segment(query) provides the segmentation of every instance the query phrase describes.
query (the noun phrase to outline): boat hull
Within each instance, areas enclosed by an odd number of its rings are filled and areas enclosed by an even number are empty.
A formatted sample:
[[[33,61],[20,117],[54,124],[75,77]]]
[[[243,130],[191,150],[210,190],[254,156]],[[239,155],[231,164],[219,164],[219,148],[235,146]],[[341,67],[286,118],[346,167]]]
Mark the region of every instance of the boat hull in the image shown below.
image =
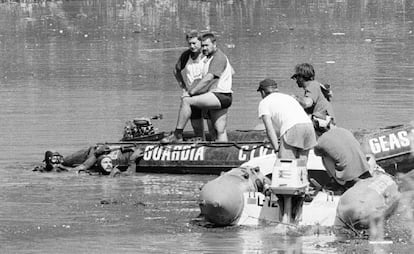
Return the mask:
[[[229,142],[191,141],[191,135],[187,133],[187,140],[176,144],[162,144],[158,141],[126,141],[110,143],[102,143],[110,146],[113,151],[109,154],[120,168],[128,168],[130,154],[137,150],[142,151],[142,155],[136,161],[136,172],[155,173],[196,174],[219,174],[223,171],[227,171],[249,161],[255,161],[260,164],[263,156],[275,160],[276,155],[267,139],[265,131],[237,131],[229,131]],[[355,136],[366,152],[374,155],[377,162],[389,174],[394,175],[399,172],[407,172],[414,168],[414,157],[411,146],[413,145],[409,135],[414,135],[413,125],[407,124],[400,126],[385,128],[374,131],[353,131]],[[311,177],[324,182],[328,179],[320,158],[314,155],[311,150],[307,167]],[[78,159],[71,156],[71,164],[80,164],[85,158],[85,154],[79,154]]]

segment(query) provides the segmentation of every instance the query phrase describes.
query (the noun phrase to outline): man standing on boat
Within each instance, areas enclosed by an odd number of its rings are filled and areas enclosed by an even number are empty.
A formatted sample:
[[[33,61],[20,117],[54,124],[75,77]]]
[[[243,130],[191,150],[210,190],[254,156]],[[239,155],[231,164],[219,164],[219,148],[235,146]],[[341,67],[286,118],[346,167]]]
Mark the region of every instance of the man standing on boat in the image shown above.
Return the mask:
[[[183,90],[183,97],[189,96],[188,91],[195,82],[199,82],[202,77],[204,62],[206,57],[201,51],[201,36],[196,30],[192,30],[186,34],[186,40],[188,44],[189,48],[182,53],[175,66],[174,75],[179,85]],[[199,107],[191,106],[191,115],[190,117],[195,136],[204,139],[204,124],[202,111]],[[209,129],[213,129],[210,126],[211,121],[208,118],[207,121],[209,124]]]
[[[293,159],[299,159],[304,160],[307,162],[310,149],[316,145],[316,137],[311,120],[298,102],[291,96],[278,91],[277,83],[271,79],[266,79],[261,81],[257,90],[263,98],[259,104],[258,109],[258,116],[262,119],[269,139],[275,151],[278,151],[278,158]]]
[[[335,123],[335,117],[334,113],[333,108],[330,102],[331,97],[331,93],[326,86],[315,80],[315,73],[314,69],[312,65],[308,63],[303,63],[295,66],[295,74],[290,78],[296,81],[298,87],[304,89],[304,97],[295,97],[309,115],[310,115],[316,112],[321,112],[326,111],[332,119],[332,123]]]
[[[202,36],[201,42],[203,54],[206,56],[202,79],[198,82],[194,82],[188,90],[188,96],[183,97],[180,106],[176,128],[173,134],[160,141],[164,143],[183,141],[183,131],[192,113],[191,106],[209,110],[212,123],[216,132],[216,141],[224,142],[228,140],[226,128],[227,120],[227,112],[232,103],[232,76],[234,72],[227,57],[217,46],[215,35],[211,33],[207,33]]]

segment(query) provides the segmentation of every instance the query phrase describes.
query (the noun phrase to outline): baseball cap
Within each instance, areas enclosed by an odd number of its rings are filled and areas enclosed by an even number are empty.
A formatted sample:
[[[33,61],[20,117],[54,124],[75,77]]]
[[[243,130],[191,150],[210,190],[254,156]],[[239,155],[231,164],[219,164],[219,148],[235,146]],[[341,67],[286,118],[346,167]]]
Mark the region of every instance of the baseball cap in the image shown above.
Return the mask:
[[[259,86],[257,90],[258,91],[260,91],[270,87],[277,89],[277,84],[274,80],[270,79],[266,79],[262,80],[259,84]]]

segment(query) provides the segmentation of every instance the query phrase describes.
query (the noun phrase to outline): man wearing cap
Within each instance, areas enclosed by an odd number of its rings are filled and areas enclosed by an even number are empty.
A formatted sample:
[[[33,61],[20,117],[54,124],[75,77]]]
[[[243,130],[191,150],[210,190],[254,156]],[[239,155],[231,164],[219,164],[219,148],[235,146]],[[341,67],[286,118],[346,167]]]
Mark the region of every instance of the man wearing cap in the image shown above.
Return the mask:
[[[312,119],[316,133],[318,136],[318,143],[314,148],[315,155],[322,157],[322,162],[328,173],[335,181],[346,189],[352,187],[358,180],[367,178],[371,176],[370,172],[370,165],[368,164],[367,157],[363,152],[359,142],[349,130],[336,126],[332,124],[332,118],[325,112],[319,112],[312,115]]]
[[[183,97],[189,96],[188,91],[195,82],[201,81],[204,64],[206,56],[202,54],[201,49],[201,36],[196,30],[192,30],[186,34],[186,40],[188,44],[189,48],[181,54],[175,66],[174,71],[174,75],[179,85],[183,90]],[[202,115],[202,111],[199,107],[191,106],[191,114],[190,118],[192,127],[193,127],[195,136],[204,138],[204,123]],[[215,132],[212,129],[211,122],[208,118],[207,120],[211,134]]]
[[[202,78],[199,82],[195,82],[188,90],[188,96],[183,97],[181,103],[178,116],[176,128],[173,134],[160,141],[163,143],[171,143],[178,142],[183,140],[183,131],[192,113],[192,107],[196,107],[208,110],[216,133],[216,141],[224,142],[228,140],[226,128],[227,122],[227,112],[232,103],[232,76],[234,71],[227,57],[217,46],[215,36],[211,33],[205,33],[201,39],[202,51],[206,58],[203,70]]]
[[[257,90],[261,95],[263,99],[260,102],[258,108],[258,116],[262,119],[269,139],[275,151],[278,151],[278,158],[297,159],[301,159],[307,161],[309,152],[309,150],[316,145],[316,137],[311,120],[298,102],[291,96],[278,91],[277,83],[271,79],[266,79],[261,81]],[[279,146],[278,140],[281,142]]]
[[[295,80],[299,88],[303,88],[305,92],[303,97],[295,97],[309,115],[318,112],[326,111],[332,119],[332,123],[335,123],[335,117],[332,106],[330,102],[331,94],[327,91],[326,87],[319,82],[314,80],[315,76],[315,72],[313,66],[308,63],[303,63],[295,66],[295,74],[290,78]]]

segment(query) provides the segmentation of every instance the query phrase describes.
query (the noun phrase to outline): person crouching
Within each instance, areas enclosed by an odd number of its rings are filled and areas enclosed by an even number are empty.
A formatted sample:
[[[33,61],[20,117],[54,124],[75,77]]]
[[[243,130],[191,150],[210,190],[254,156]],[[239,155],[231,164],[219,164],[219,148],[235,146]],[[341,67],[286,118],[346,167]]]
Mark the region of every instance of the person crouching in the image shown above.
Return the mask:
[[[367,159],[358,141],[350,131],[344,128],[336,126],[332,123],[332,118],[325,112],[317,112],[311,116],[315,131],[318,137],[317,144],[314,148],[315,155],[320,156],[327,172],[333,179],[339,188],[344,191],[352,187],[357,181],[371,177],[370,170],[370,166],[367,161]]]

